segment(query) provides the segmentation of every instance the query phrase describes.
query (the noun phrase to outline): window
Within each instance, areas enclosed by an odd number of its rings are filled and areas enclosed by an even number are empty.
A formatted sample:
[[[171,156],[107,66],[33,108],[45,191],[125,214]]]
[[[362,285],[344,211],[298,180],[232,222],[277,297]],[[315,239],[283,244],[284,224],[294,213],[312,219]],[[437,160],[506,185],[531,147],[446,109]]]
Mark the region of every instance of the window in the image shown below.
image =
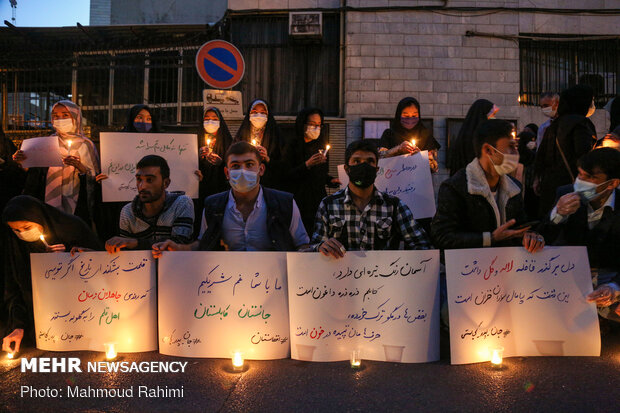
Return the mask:
[[[520,55],[520,103],[527,105],[538,105],[540,94],[546,91],[560,92],[565,89],[578,83],[587,84],[593,87],[595,94],[595,102],[597,107],[603,107],[608,100],[620,92],[618,81],[620,73],[620,40],[616,39],[606,40],[589,40],[565,41],[571,37],[554,36],[546,40],[521,39],[519,43]]]

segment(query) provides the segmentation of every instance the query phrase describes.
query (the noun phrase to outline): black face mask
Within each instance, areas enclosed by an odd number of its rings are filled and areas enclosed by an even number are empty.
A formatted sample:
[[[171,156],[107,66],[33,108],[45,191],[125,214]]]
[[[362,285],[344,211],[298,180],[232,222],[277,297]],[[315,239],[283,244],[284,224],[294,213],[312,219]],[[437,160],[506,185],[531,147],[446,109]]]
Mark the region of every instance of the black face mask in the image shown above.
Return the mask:
[[[360,188],[367,188],[374,184],[376,178],[377,172],[377,168],[365,162],[363,163],[347,167],[349,168],[347,173],[351,182],[356,186]]]

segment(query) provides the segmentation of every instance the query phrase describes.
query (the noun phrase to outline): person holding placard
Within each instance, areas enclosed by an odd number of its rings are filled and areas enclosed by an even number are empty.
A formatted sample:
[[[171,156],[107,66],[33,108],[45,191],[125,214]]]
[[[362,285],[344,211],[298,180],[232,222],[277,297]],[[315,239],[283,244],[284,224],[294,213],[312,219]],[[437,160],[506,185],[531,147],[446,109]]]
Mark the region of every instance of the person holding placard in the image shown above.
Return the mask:
[[[159,259],[162,251],[186,251],[193,250],[214,251],[218,250],[235,251],[294,251],[307,248],[308,236],[304,228],[298,208],[291,194],[260,186],[260,181],[265,171],[265,167],[261,161],[261,151],[256,147],[246,142],[237,142],[230,147],[225,156],[226,165],[225,172],[232,190],[209,196],[205,201],[201,234],[199,240],[190,245],[182,245],[170,239],[153,245],[154,257]]]
[[[108,239],[118,234],[118,224],[121,211],[126,202],[102,202],[101,188],[99,191],[98,207],[95,211],[95,222],[98,234],[103,239]],[[129,110],[127,120],[122,132],[135,133],[157,133],[161,132],[158,120],[149,106],[142,104],[133,105]],[[109,177],[102,173],[96,176],[96,182],[100,183]]]
[[[138,194],[132,202],[123,207],[120,218],[120,235],[107,240],[105,247],[109,253],[115,253],[125,248],[142,250],[151,249],[153,244],[169,239],[182,244],[191,242],[193,232],[194,212],[192,200],[188,196],[176,193],[170,193],[165,190],[170,185],[170,169],[165,159],[157,155],[147,155],[136,164],[136,182]]]
[[[79,106],[68,100],[61,100],[54,105],[51,112],[52,124],[56,132],[54,136],[58,136],[59,151],[63,157],[63,166],[42,168],[38,167],[29,168],[27,172],[24,194],[31,195],[57,208],[66,213],[78,216],[88,223],[92,222],[93,212],[95,205],[95,178],[100,172],[99,157],[96,149],[91,140],[85,137],[82,128],[82,115]],[[13,155],[13,159],[20,163],[26,160],[26,154],[20,150]]]
[[[329,141],[324,124],[323,112],[317,108],[309,108],[303,110],[298,114],[295,125],[295,134],[289,141],[291,168],[288,178],[287,190],[294,194],[295,201],[299,207],[302,219],[307,232],[312,231],[317,208],[321,201],[327,194],[325,187],[337,188],[340,184],[339,180],[329,175],[328,156]]]
[[[438,150],[441,146],[433,136],[431,131],[424,126],[421,121],[420,108],[419,102],[414,97],[406,97],[399,102],[394,116],[390,123],[390,128],[385,130],[381,136],[380,145],[380,157],[390,157],[408,154],[412,154],[422,151],[428,150],[430,168],[433,173],[438,172]]]
[[[617,206],[617,201],[620,197],[620,152],[611,148],[600,148],[586,154],[577,161],[578,175],[574,184],[560,187],[557,191],[557,201],[549,216],[544,232],[547,238],[553,241],[553,245],[583,245],[587,247],[590,266],[598,288],[587,297],[589,301],[596,302],[599,307],[607,307],[620,300],[620,210]],[[610,313],[607,309],[602,315],[614,314],[613,319],[620,322],[620,318],[613,313],[619,307],[616,303]]]
[[[280,129],[266,101],[262,99],[256,99],[250,104],[245,117],[234,139],[235,142],[242,141],[248,142],[257,147],[261,155],[261,161],[265,167],[265,172],[262,178],[262,185],[276,189],[284,189],[285,185],[285,178],[289,169],[288,159],[285,153],[286,149],[285,142],[281,135]]]
[[[78,217],[68,214],[33,197],[26,195],[19,195],[10,200],[2,212],[3,226],[8,227],[9,231],[3,231],[2,265],[5,276],[4,297],[7,314],[7,328],[3,335],[2,350],[7,352],[18,351],[23,337],[29,338],[30,343],[34,343],[34,328],[30,258],[30,253],[57,252],[73,251],[75,249],[103,250],[100,241],[85,223]]]
[[[347,251],[394,250],[399,248],[400,241],[404,242],[405,249],[430,249],[431,246],[426,233],[414,219],[410,209],[398,198],[379,191],[374,184],[378,169],[379,154],[375,145],[367,140],[359,140],[350,144],[345,150],[345,170],[349,178],[349,184],[345,188],[322,200],[317,211],[311,249],[336,258],[342,258]]]
[[[517,167],[519,160],[517,141],[513,137],[513,125],[506,121],[493,119],[481,124],[474,138],[474,147],[476,158],[450,178],[441,184],[438,197],[437,210],[431,225],[431,236],[436,247],[443,249],[451,249],[512,246],[521,245],[530,252],[540,251],[544,246],[544,238],[538,233],[531,231],[532,224],[527,222],[520,185],[517,180],[508,175]]]

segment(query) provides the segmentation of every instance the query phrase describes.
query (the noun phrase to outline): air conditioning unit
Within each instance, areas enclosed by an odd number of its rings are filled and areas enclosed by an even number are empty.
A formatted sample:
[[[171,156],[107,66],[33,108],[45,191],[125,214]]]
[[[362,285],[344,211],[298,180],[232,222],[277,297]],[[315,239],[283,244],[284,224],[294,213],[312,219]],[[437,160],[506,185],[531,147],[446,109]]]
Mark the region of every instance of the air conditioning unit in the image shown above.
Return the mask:
[[[318,38],[322,37],[322,12],[289,12],[289,35],[295,38]]]

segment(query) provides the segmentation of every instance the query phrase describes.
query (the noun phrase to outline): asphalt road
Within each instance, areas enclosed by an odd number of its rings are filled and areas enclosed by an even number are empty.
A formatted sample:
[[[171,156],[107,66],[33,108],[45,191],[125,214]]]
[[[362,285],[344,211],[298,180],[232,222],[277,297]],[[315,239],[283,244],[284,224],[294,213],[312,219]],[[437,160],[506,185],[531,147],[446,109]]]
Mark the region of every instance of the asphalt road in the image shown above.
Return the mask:
[[[360,371],[351,370],[347,362],[314,363],[291,360],[263,361],[248,361],[245,372],[235,374],[229,370],[230,360],[216,359],[185,359],[161,355],[156,352],[120,355],[121,361],[187,361],[186,373],[21,373],[19,361],[0,360],[0,411],[64,412],[69,411],[102,412],[241,411],[297,412],[304,411],[449,411],[608,412],[620,412],[620,328],[603,336],[601,357],[538,357],[505,359],[503,370],[492,369],[488,363],[452,367],[447,360],[423,364],[404,364],[364,361]],[[67,398],[67,386],[90,386],[94,388],[134,388],[134,398]],[[58,353],[27,349],[21,353],[21,357],[79,357],[84,367],[88,361],[103,361],[103,353],[85,352]],[[138,386],[178,388],[183,385],[183,398],[152,398],[138,397]],[[62,398],[20,396],[22,385],[44,390],[47,386],[61,390]]]

